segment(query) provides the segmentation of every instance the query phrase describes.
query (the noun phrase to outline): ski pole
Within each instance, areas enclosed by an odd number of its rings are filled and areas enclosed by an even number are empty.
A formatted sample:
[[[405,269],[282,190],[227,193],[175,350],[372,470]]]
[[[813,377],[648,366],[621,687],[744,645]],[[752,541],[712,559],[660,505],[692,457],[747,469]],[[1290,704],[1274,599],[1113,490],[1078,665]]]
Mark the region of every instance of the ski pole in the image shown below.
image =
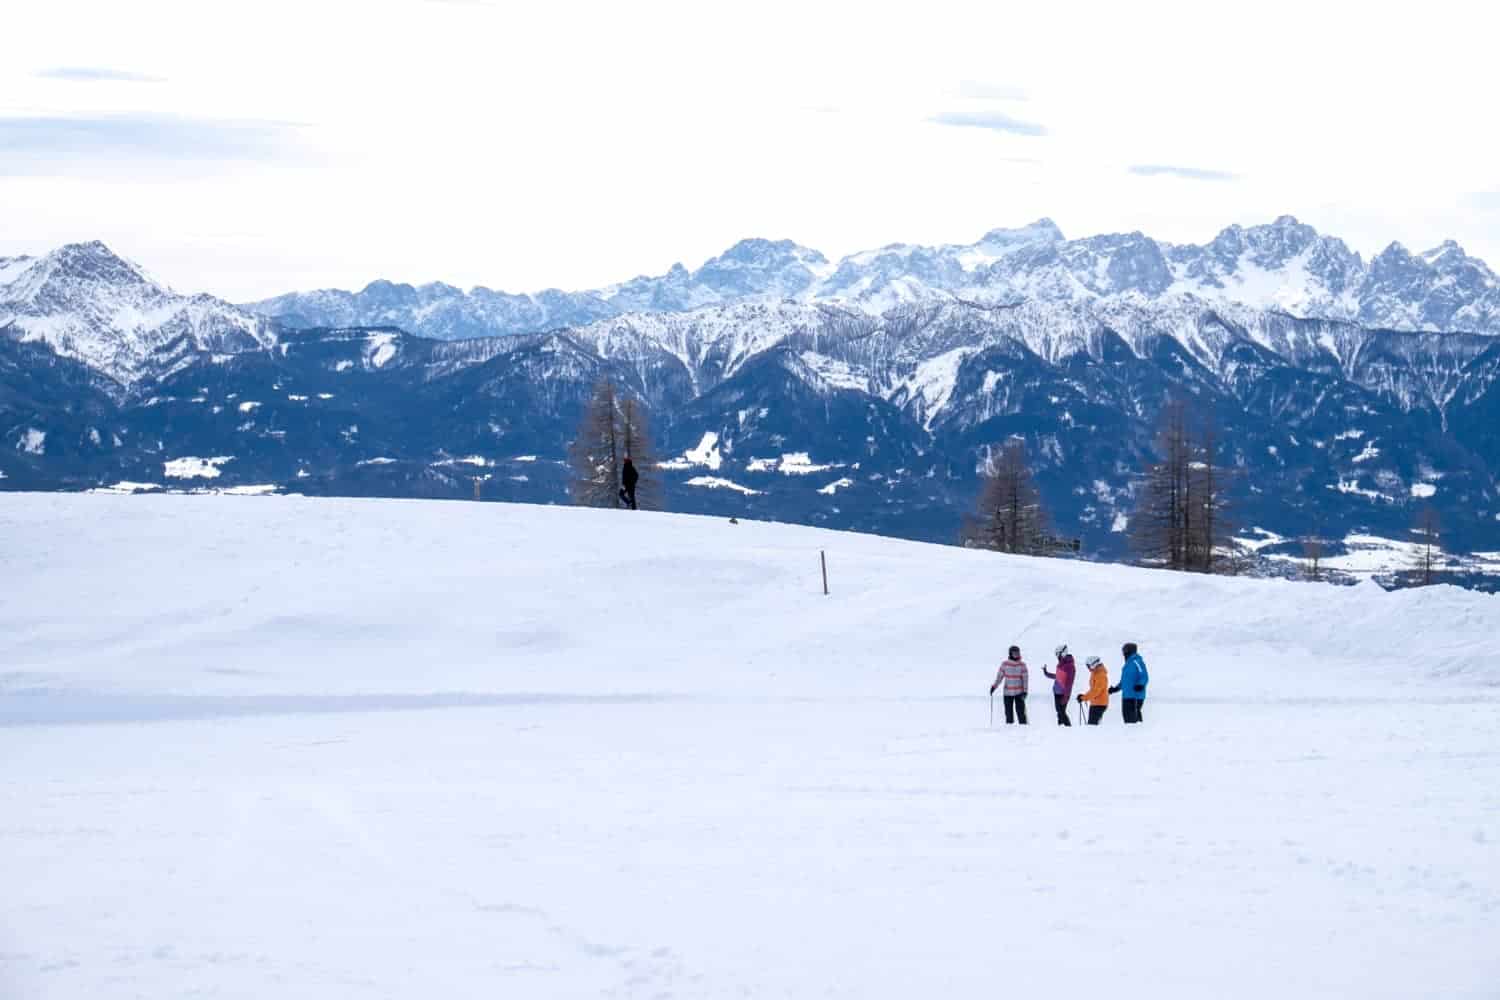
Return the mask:
[[[990,717],[989,724],[990,728],[993,728],[994,720],[994,712],[993,691],[991,691],[989,697],[989,703]]]

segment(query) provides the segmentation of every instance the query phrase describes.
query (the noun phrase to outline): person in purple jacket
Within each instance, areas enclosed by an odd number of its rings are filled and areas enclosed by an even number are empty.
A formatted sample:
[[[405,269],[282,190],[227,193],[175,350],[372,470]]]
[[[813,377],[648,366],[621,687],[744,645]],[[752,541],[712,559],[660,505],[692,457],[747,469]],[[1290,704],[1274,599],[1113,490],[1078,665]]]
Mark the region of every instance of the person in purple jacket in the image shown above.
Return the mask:
[[[1067,644],[1056,647],[1057,668],[1055,673],[1043,667],[1043,674],[1053,680],[1053,692],[1058,725],[1063,726],[1072,726],[1067,713],[1075,678],[1076,669],[1074,659],[1068,650]]]

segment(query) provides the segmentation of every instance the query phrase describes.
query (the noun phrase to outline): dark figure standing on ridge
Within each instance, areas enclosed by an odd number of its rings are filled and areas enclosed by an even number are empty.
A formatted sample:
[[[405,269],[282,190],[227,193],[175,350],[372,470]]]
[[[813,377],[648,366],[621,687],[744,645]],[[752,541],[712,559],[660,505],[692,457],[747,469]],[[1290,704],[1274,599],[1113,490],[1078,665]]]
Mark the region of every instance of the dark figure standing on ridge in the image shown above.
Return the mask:
[[[637,509],[636,500],[636,486],[639,478],[639,474],[635,467],[631,458],[628,456],[624,459],[622,475],[622,487],[619,492],[620,501],[626,503],[631,510]]]

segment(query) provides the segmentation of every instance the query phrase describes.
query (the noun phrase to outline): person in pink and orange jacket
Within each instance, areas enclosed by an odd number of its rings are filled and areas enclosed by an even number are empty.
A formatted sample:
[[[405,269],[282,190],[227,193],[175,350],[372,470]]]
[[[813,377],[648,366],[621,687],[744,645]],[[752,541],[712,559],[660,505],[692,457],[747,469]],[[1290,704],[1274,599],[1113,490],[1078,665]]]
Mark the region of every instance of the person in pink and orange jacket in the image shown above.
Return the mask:
[[[1029,669],[1022,659],[1019,647],[1011,646],[1008,652],[1008,659],[1002,664],[990,689],[991,696],[1003,684],[1004,711],[1007,725],[1013,724],[1018,717],[1020,725],[1027,725],[1025,701],[1029,685]]]

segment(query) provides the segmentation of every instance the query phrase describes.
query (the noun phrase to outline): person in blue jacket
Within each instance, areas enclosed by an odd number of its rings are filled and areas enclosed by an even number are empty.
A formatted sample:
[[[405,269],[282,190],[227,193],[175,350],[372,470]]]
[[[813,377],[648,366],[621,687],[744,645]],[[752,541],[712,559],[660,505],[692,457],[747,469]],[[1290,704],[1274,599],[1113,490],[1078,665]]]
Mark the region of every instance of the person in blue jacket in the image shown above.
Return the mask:
[[[1123,719],[1126,724],[1143,722],[1142,710],[1149,678],[1146,666],[1135,643],[1131,642],[1122,646],[1122,654],[1125,659],[1119,684],[1109,689],[1110,693],[1120,692],[1122,696],[1122,709]]]

